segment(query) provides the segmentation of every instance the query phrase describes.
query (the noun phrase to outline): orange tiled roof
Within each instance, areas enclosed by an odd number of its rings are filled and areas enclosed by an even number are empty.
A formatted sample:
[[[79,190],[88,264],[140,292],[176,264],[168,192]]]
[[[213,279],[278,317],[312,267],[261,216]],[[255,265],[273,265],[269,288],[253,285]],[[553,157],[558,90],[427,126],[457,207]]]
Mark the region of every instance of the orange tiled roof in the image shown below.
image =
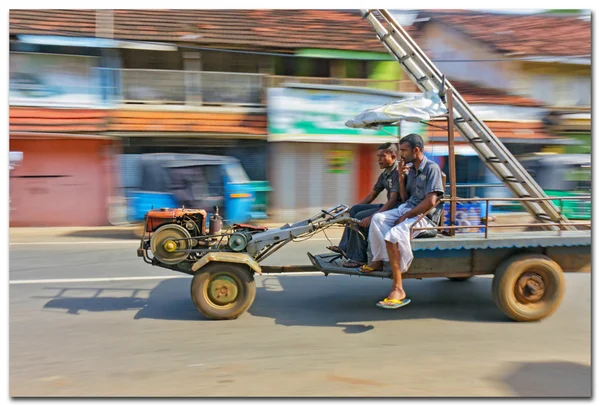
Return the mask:
[[[237,10],[114,10],[114,39],[165,42],[212,47],[280,50],[285,51],[301,48],[315,48],[387,52],[376,38],[370,23],[362,19],[359,11],[333,10]],[[23,10],[11,9],[10,14],[10,22],[9,31],[11,35],[26,34],[79,36],[96,36],[96,10]],[[413,27],[407,27],[408,31],[414,31]]]
[[[286,51],[301,48],[319,48],[386,52],[375,36],[371,25],[362,19],[357,10],[237,10],[113,10],[114,38],[126,40],[154,41],[214,47],[281,50]],[[591,23],[574,17],[502,14],[452,10],[437,11],[422,11],[420,17],[426,16],[462,31],[473,38],[488,43],[502,53],[518,53],[524,56],[571,56],[591,54]],[[74,9],[65,10],[47,9],[11,9],[9,31],[11,35],[28,34],[76,36],[96,36],[96,10]],[[415,26],[405,26],[406,31],[418,42],[418,31]]]
[[[591,55],[591,22],[580,19],[574,16],[530,15],[500,14],[455,10],[443,10],[438,11],[424,11],[420,13],[420,17],[429,17],[433,20],[449,25],[473,38],[487,43],[502,53],[516,53],[521,56],[578,56]]]
[[[204,113],[191,112],[132,110],[110,110],[60,109],[25,107],[10,107],[9,127],[11,132],[93,133],[104,132],[178,132],[260,135],[266,134],[266,114]]]
[[[111,122],[109,126],[109,131],[133,132],[176,132],[209,133],[263,135],[267,133],[266,128],[266,114],[249,114],[215,113],[160,111],[117,110],[111,112]]]
[[[59,132],[75,133],[98,132],[106,131],[107,125],[107,111],[99,109],[56,109],[32,107],[11,107],[9,115],[9,126],[10,132],[16,132],[20,131],[27,132]]]

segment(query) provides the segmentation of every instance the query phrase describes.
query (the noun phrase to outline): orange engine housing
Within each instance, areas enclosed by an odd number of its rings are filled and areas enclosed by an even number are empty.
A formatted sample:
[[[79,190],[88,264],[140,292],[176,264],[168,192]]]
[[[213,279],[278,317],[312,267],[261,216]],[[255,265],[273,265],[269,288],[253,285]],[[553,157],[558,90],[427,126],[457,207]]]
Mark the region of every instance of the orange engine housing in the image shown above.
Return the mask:
[[[202,235],[206,234],[206,222],[207,214],[205,210],[196,209],[168,208],[163,208],[159,209],[154,209],[149,211],[147,215],[146,232],[153,232],[161,226],[165,224],[176,223],[180,221],[185,216],[192,217],[200,227]]]

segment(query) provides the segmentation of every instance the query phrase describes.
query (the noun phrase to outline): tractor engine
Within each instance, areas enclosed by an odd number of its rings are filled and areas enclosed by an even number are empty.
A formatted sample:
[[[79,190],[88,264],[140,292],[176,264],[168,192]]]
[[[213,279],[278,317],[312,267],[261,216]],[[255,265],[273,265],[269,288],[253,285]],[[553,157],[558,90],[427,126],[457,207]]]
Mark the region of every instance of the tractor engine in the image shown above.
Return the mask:
[[[156,259],[165,264],[176,264],[186,259],[191,249],[198,248],[203,245],[208,246],[211,242],[208,240],[200,240],[191,237],[200,237],[206,235],[206,224],[207,214],[205,210],[176,208],[177,209],[165,208],[148,211],[146,218],[146,232],[151,233],[150,244],[151,251]]]
[[[233,224],[224,234],[221,229],[223,220],[218,213],[218,207],[214,207],[215,212],[211,217],[207,228],[207,214],[205,210],[198,209],[166,208],[151,210],[147,213],[145,231],[150,234],[149,241],[143,236],[147,248],[149,247],[155,259],[164,264],[174,265],[186,260],[197,260],[208,251],[217,251],[240,252],[245,250],[249,242],[253,239],[253,235],[267,230],[267,228],[246,224]]]

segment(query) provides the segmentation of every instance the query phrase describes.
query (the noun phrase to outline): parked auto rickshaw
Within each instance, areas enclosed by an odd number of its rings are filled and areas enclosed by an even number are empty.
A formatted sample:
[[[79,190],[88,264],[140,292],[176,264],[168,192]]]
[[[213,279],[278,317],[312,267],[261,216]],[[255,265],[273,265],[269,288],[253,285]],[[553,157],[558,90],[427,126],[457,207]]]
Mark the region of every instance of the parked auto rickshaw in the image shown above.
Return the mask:
[[[250,180],[238,159],[232,157],[195,154],[163,153],[142,155],[140,162],[141,179],[139,189],[127,192],[128,202],[128,221],[133,222],[143,222],[145,213],[154,208],[170,208],[193,207],[213,213],[215,205],[224,220],[233,223],[244,222],[264,215],[264,213],[254,213],[253,208],[256,196],[254,184]]]
[[[519,158],[523,166],[543,189],[548,196],[565,197],[574,197],[591,194],[591,154],[569,154],[537,153]],[[558,200],[553,203],[558,206],[568,219],[587,220],[591,219],[591,201],[567,200],[563,202]]]

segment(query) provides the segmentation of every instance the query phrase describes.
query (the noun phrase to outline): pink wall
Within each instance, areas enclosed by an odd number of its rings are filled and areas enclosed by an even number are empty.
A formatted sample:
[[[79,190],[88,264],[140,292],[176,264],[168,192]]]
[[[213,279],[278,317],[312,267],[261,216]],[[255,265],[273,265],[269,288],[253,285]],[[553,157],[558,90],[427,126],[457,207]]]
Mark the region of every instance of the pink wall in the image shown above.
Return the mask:
[[[10,138],[10,151],[22,151],[24,155],[23,161],[20,166],[10,172],[10,195],[11,203],[10,226],[22,227],[35,226],[101,226],[108,225],[108,200],[115,187],[114,180],[112,150],[113,141],[108,140],[52,139],[22,139]]]

